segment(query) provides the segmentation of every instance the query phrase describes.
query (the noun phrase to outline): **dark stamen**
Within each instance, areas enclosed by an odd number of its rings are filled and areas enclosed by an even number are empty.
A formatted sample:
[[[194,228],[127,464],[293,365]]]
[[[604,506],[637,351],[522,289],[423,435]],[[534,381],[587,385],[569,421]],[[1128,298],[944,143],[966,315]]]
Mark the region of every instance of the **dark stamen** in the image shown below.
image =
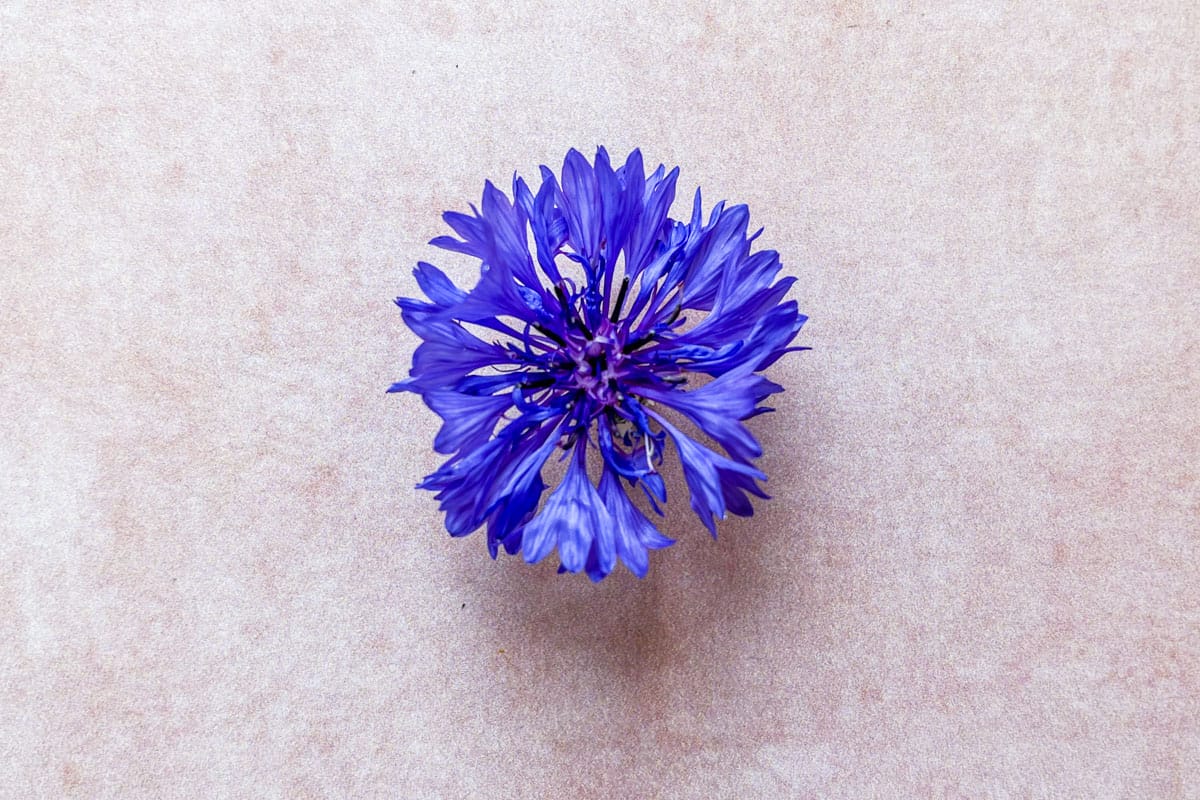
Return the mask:
[[[624,276],[621,285],[619,289],[617,299],[610,317],[610,321],[615,324],[618,319],[626,297],[630,282],[628,276]]]
[[[533,323],[532,327],[543,335],[561,345],[566,345],[565,340],[552,331],[539,324]]]
[[[654,325],[650,332],[627,344],[621,351],[628,354],[655,339],[657,333],[670,327],[679,317],[682,311],[682,304],[680,301],[674,308],[667,318],[662,322]]]
[[[555,293],[559,300],[568,324],[572,324],[579,328],[587,338],[591,339],[593,335],[584,322],[575,314],[575,310],[572,304],[568,301],[566,291],[563,284],[560,283],[555,286]]]
[[[644,345],[654,340],[655,337],[650,333],[632,341],[627,344],[622,348],[622,352],[628,354],[638,349]]]
[[[682,309],[682,305],[678,304],[673,310],[667,320],[662,323],[665,326],[669,326],[680,316]]]

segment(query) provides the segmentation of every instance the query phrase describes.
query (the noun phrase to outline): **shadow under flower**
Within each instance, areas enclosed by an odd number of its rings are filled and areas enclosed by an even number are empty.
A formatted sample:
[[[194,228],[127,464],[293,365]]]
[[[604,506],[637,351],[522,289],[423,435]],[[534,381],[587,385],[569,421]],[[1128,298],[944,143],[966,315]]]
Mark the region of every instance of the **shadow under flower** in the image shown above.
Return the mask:
[[[775,657],[782,608],[793,615],[806,607],[806,550],[812,523],[804,507],[817,466],[800,463],[788,452],[814,452],[821,431],[787,422],[791,410],[761,418],[756,426],[767,441],[788,447],[768,447],[761,466],[771,477],[774,499],[755,502],[755,516],[721,520],[715,542],[686,506],[687,489],[677,460],[667,458],[663,473],[670,499],[660,528],[677,543],[651,555],[650,575],[641,581],[623,568],[595,585],[581,575],[557,574],[553,557],[533,566],[503,554],[495,564],[464,559],[461,568],[487,593],[496,640],[504,654],[495,668],[517,673],[509,677],[523,685],[539,686],[538,702],[553,705],[557,698],[587,698],[606,710],[611,725],[632,735],[668,736],[672,714],[702,714],[714,702],[731,713],[769,725],[770,708],[739,708],[735,690],[753,672],[756,680],[771,680],[757,672]]]

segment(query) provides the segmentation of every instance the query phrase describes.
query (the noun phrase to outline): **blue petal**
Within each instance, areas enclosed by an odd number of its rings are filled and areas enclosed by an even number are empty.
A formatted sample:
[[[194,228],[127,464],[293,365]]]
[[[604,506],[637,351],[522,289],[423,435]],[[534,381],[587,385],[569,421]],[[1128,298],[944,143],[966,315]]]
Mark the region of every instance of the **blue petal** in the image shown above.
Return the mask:
[[[480,280],[463,301],[445,311],[444,316],[452,316],[466,322],[479,322],[506,315],[528,322],[536,322],[538,318],[537,308],[523,295],[510,269],[501,262],[482,264]]]
[[[674,168],[663,180],[657,171],[647,182],[648,193],[641,214],[632,229],[626,247],[626,273],[635,277],[646,264],[651,255],[660,231],[667,220],[667,214],[674,199],[675,187],[679,172],[678,168]]]
[[[503,192],[487,180],[483,196],[483,217],[487,221],[492,237],[492,254],[486,261],[503,263],[514,276],[530,287],[540,286],[530,258],[523,221]]]
[[[553,205],[559,189],[552,172],[542,167],[543,181],[536,196],[532,196],[522,180],[519,184],[518,203],[522,205],[528,217],[535,244],[538,264],[554,285],[563,280],[554,261],[566,237],[567,225],[562,213]]]
[[[722,211],[714,212],[716,216],[710,227],[692,248],[687,257],[688,267],[682,299],[685,308],[711,309],[723,277],[736,272],[735,264],[747,254],[749,246],[746,240],[746,230],[749,218],[747,206],[739,205]]]
[[[566,217],[571,243],[577,252],[591,261],[598,252],[598,242],[603,218],[599,190],[593,168],[582,154],[572,148],[564,160],[559,197],[559,203]]]
[[[779,254],[772,250],[763,250],[749,255],[737,264],[736,268],[728,271],[723,277],[715,309],[739,305],[744,297],[769,286],[781,268]]]
[[[483,257],[487,239],[486,224],[478,215],[469,216],[460,212],[448,211],[443,214],[443,219],[463,241],[461,244],[474,249],[460,251]]]
[[[446,389],[436,389],[426,393],[424,397],[426,404],[443,419],[444,423],[434,441],[434,449],[442,453],[452,453],[482,438],[490,438],[496,422],[502,413],[512,405],[511,394],[489,395],[472,395]]]
[[[429,315],[444,310],[442,306],[429,302],[414,298],[402,297],[397,297],[394,301],[401,311]]]
[[[748,492],[763,499],[770,499],[768,495],[758,486],[752,477],[734,472],[722,472],[722,492],[729,512],[739,516],[748,517],[754,514],[752,503],[744,493]]]
[[[585,438],[576,443],[575,454],[562,482],[550,495],[544,507],[523,529],[522,549],[526,563],[537,563],[557,545],[562,566],[569,572],[577,572],[583,569],[593,540],[600,534],[601,529],[612,530],[613,521],[586,472]]]
[[[490,395],[503,388],[508,388],[529,378],[529,373],[510,372],[509,373],[482,375],[468,375],[456,383],[453,388],[457,391],[465,394],[480,395]]]
[[[743,339],[750,334],[758,320],[771,309],[776,307],[794,283],[796,278],[788,277],[775,284],[752,293],[731,298],[725,307],[715,307],[708,317],[694,328],[680,335],[677,340],[715,345],[720,343]]]
[[[466,296],[466,292],[456,287],[444,273],[433,265],[426,262],[419,262],[413,273],[421,289],[433,303],[442,306],[448,306],[462,301]]]
[[[598,582],[611,573],[616,564],[617,554],[615,540],[617,525],[608,526],[602,525],[595,529],[595,534],[590,545],[584,566],[585,571],[593,582]]]
[[[411,329],[425,340],[415,351],[410,373],[424,389],[429,389],[448,386],[477,369],[503,363],[511,363],[513,357],[499,346],[482,340],[453,322],[431,318],[426,315],[407,312],[402,316]]]
[[[615,445],[610,424],[607,420],[600,420],[597,425],[597,438],[601,453],[606,463],[620,475],[632,481],[646,481],[651,483],[655,489],[654,494],[660,501],[665,501],[665,492],[662,488],[662,481],[656,472],[646,451],[644,434],[649,435],[648,428],[642,428],[628,453]]]
[[[761,400],[773,393],[783,391],[781,387],[743,367],[692,391],[668,390],[641,386],[635,390],[642,396],[673,408],[688,417],[706,434],[722,445],[731,456],[742,461],[748,461],[761,455],[761,447],[741,421],[754,416]]]
[[[482,525],[507,497],[526,498],[531,486],[539,479],[538,470],[556,441],[557,426],[544,425],[532,428],[523,420],[518,420],[505,428],[495,437],[470,450],[462,450],[419,484],[418,488],[436,490],[440,506],[446,514],[446,528],[454,536],[467,535]]]
[[[496,491],[488,497],[486,512],[490,514],[509,497],[520,495],[526,491],[528,486],[536,481],[540,481],[540,471],[557,444],[561,428],[560,424],[543,426],[540,434],[544,439],[539,438],[528,447],[526,454],[512,464],[502,483],[498,479]]]
[[[521,528],[532,517],[535,512],[545,485],[539,472],[521,491],[510,495],[498,505],[488,518],[487,535],[488,550],[491,557],[495,560],[498,550],[498,544],[503,543],[507,552],[512,555],[520,548]]]
[[[599,493],[614,523],[616,554],[637,577],[644,578],[648,569],[648,549],[658,549],[674,544],[673,540],[661,534],[656,528],[629,499],[614,471],[606,468],[602,474],[599,486]]]
[[[724,496],[725,475],[731,473],[766,481],[766,475],[757,469],[722,456],[692,440],[655,412],[647,410],[648,414],[661,424],[676,444],[691,496],[689,504],[714,537],[716,532],[713,516],[724,520],[727,508]]]
[[[611,168],[605,151],[600,147],[597,156],[597,176],[600,184],[605,213],[607,248],[610,270],[615,264],[616,256],[624,247],[630,233],[642,210],[645,183],[640,152],[636,149],[630,153],[624,165],[612,174],[613,182],[609,182],[608,175]]]
[[[452,536],[464,536],[476,530],[484,521],[484,516],[477,511],[480,495],[489,486],[480,476],[494,475],[500,468],[500,464],[511,451],[513,440],[509,437],[497,437],[470,451],[465,451],[448,461],[418,484],[418,488],[437,491],[439,506],[445,514],[445,527]]]
[[[773,308],[755,323],[754,327],[741,348],[731,353],[716,353],[710,358],[697,358],[691,368],[714,376],[745,366],[755,371],[766,369],[788,350],[788,345],[797,334],[807,317],[799,314],[795,301],[789,301]],[[678,340],[687,341],[688,335],[683,333]]]
[[[640,487],[656,512],[662,514],[658,504],[666,502],[666,492],[664,480],[651,463],[651,457],[646,454],[645,438],[641,438],[633,448],[627,453],[615,445],[607,421],[602,421],[597,425],[599,446],[607,466],[619,475]],[[661,446],[657,437],[647,431],[656,453],[661,453]],[[657,460],[661,461],[661,454]]]
[[[643,359],[652,363],[665,365],[678,364],[683,361],[718,362],[727,359],[740,351],[745,344],[740,341],[732,341],[718,347],[696,344],[685,344],[675,345],[676,342],[687,340],[689,338],[686,334],[676,339],[667,340],[662,346],[645,349],[638,355]]]

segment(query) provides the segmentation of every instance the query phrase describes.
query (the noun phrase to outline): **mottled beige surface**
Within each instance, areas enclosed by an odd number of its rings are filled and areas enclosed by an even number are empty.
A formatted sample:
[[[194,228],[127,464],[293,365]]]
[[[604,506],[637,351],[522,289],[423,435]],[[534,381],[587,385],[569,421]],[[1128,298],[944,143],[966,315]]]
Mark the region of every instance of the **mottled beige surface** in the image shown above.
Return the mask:
[[[641,1],[624,8],[425,4],[389,8],[219,4],[4,2],[0,8],[0,790],[2,797],[1200,798],[1200,312],[1200,6],[1188,2],[1047,10],[1058,4],[727,6],[717,13]],[[384,395],[416,345],[389,300],[416,290],[408,270],[442,229],[437,215],[477,199],[485,176],[502,181],[598,143],[683,167],[682,189],[746,202],[798,282],[810,352],[781,363],[771,376],[790,387],[774,415],[756,420],[775,499],[753,521],[730,520],[715,544],[681,513],[670,525],[681,544],[654,556],[648,581],[622,572],[600,585],[486,557],[483,539],[449,540],[431,498],[410,489],[434,464],[435,419],[415,398]],[[461,280],[467,262],[442,259]]]

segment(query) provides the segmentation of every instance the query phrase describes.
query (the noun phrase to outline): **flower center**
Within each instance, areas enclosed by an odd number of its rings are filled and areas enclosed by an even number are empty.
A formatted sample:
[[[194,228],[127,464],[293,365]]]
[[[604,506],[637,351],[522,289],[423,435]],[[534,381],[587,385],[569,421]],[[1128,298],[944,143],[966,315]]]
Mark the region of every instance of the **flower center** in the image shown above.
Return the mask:
[[[572,388],[585,391],[589,397],[600,405],[609,406],[616,405],[620,397],[619,380],[628,373],[627,361],[629,357],[621,351],[611,326],[604,322],[594,336],[589,339],[571,337],[564,349],[570,361],[564,366],[573,367],[567,384]]]

